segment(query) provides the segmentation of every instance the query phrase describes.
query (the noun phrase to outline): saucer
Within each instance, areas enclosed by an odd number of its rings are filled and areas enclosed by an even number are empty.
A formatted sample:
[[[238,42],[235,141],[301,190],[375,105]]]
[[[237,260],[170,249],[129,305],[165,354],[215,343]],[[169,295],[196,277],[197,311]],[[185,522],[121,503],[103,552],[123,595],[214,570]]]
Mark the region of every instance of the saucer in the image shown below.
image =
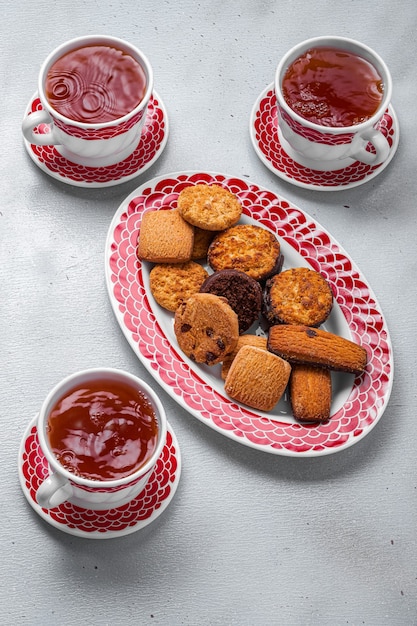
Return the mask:
[[[91,167],[74,163],[59,153],[55,146],[40,146],[30,143],[24,137],[24,143],[29,155],[38,167],[47,174],[59,181],[85,188],[113,186],[123,183],[137,176],[146,170],[157,160],[164,150],[168,137],[169,128],[167,114],[161,99],[154,90],[149,103],[147,113],[138,144],[132,154],[123,160],[113,165],[98,167]],[[28,105],[24,116],[43,108],[37,93],[35,93]],[[48,125],[42,125],[36,130],[41,133],[48,132]]]
[[[57,507],[50,509],[42,509],[36,501],[36,492],[40,484],[49,474],[49,466],[39,444],[35,417],[28,426],[21,442],[18,461],[19,477],[23,493],[34,510],[47,522],[56,528],[74,536],[98,539],[103,539],[124,536],[141,529],[155,520],[166,508],[175,494],[181,474],[181,457],[178,442],[171,426],[167,424],[167,437],[165,445],[153,472],[143,491],[135,498],[123,506],[106,510],[95,510],[85,509],[66,502]]]
[[[392,159],[397,149],[399,140],[399,129],[397,117],[390,104],[378,126],[379,130],[384,134],[390,145],[390,153],[386,160],[381,164],[373,166],[356,161],[345,167],[338,170],[328,171],[314,170],[296,163],[284,150],[278,136],[278,123],[276,99],[274,84],[270,84],[259,96],[253,107],[250,118],[250,135],[254,149],[261,160],[273,173],[290,183],[304,188],[325,191],[333,191],[351,188],[366,183],[384,170]]]

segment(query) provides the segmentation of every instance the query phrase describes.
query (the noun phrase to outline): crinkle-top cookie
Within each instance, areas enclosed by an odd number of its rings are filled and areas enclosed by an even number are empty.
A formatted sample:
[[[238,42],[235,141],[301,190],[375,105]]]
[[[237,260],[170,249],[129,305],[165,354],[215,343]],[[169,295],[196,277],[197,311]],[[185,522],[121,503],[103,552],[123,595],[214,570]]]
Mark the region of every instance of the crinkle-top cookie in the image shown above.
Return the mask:
[[[279,270],[281,257],[279,241],[273,233],[260,226],[248,224],[237,224],[218,234],[211,243],[208,252],[208,261],[213,270],[234,269],[243,271],[256,280],[261,281],[267,278]]]
[[[157,303],[164,308],[174,313],[179,305],[199,290],[202,284],[209,274],[202,265],[193,261],[183,263],[176,263],[156,264],[152,269],[149,276],[150,284],[150,289]]]
[[[242,210],[242,206],[236,196],[228,190],[218,185],[197,184],[189,186],[183,189],[178,196],[177,207],[179,212],[185,220],[194,226],[205,230],[214,231],[221,231],[237,223],[240,218]]]
[[[275,275],[267,281],[264,296],[264,312],[267,319],[270,324],[282,323],[287,324],[302,324],[317,327],[324,323],[330,314],[333,304],[333,294],[330,286],[324,277],[315,270],[303,267],[289,269]]]

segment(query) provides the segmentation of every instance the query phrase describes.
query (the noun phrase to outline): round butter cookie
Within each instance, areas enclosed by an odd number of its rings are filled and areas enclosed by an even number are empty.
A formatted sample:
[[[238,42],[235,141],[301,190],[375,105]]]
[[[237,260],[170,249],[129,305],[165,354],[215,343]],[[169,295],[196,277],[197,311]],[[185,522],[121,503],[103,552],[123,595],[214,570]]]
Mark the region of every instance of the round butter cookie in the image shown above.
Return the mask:
[[[193,261],[184,263],[162,264],[155,265],[150,272],[150,289],[157,303],[164,308],[174,313],[179,305],[193,294],[199,291],[202,284],[208,275],[207,271],[199,264]]]
[[[247,274],[238,270],[226,269],[213,273],[206,278],[200,288],[200,292],[208,293],[212,293],[226,298],[229,304],[236,313],[239,321],[239,333],[241,334],[247,330],[258,319],[261,312],[262,300],[262,290],[260,284],[254,279]]]
[[[239,336],[238,317],[225,299],[216,295],[207,293],[198,293],[193,295],[179,306],[175,314],[174,327],[175,334],[180,348],[190,359],[198,363],[204,363],[208,365],[214,365],[222,361],[225,356],[234,349]]]
[[[208,250],[208,263],[214,271],[226,269],[233,269],[242,271],[258,281],[262,281],[269,277],[280,269],[281,259],[279,241],[273,233],[257,225],[239,224],[229,228],[215,237]]]
[[[275,275],[267,281],[263,295],[264,303],[263,313],[270,324],[300,324],[313,327],[319,327],[328,317],[333,307],[333,295],[330,286],[322,275],[314,270],[303,267],[289,269]]]
[[[213,231],[221,231],[237,223],[241,216],[242,208],[240,203],[235,195],[226,189],[218,185],[197,184],[193,186],[188,186],[181,191],[178,197],[177,208],[184,220],[193,225],[204,230]]]

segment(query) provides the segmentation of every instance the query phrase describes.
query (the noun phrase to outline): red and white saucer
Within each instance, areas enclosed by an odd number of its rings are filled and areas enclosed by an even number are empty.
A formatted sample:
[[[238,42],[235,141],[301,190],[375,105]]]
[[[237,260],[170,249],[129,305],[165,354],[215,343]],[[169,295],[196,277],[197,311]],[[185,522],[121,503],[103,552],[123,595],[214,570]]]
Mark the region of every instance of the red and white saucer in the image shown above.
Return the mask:
[[[29,155],[38,167],[47,174],[60,181],[76,186],[90,188],[113,186],[126,182],[144,172],[157,160],[164,150],[168,138],[169,128],[167,114],[163,102],[154,90],[149,103],[146,117],[138,144],[132,154],[123,160],[113,165],[98,167],[91,167],[74,163],[60,154],[55,146],[40,146],[32,144],[24,138],[24,143]],[[25,117],[43,108],[37,93],[32,96],[25,112]],[[49,131],[48,124],[38,127],[37,132],[44,133]]]
[[[260,159],[271,171],[284,180],[299,187],[323,191],[331,191],[347,189],[366,183],[384,170],[392,159],[397,149],[399,140],[399,127],[396,115],[391,105],[387,109],[378,127],[387,139],[390,145],[390,152],[388,157],[382,164],[373,166],[356,161],[346,167],[337,170],[327,171],[314,170],[297,163],[286,153],[280,142],[278,134],[278,121],[276,99],[274,85],[270,84],[259,96],[252,109],[250,120],[250,135],[254,149]]]
[[[19,478],[24,495],[34,510],[47,522],[56,528],[74,536],[98,539],[104,539],[124,536],[143,528],[155,520],[166,508],[174,496],[180,479],[181,469],[181,456],[178,442],[171,426],[167,424],[167,436],[166,443],[149,481],[142,492],[135,498],[123,506],[106,510],[95,510],[85,509],[66,502],[52,509],[42,509],[36,501],[36,493],[40,484],[49,474],[49,465],[39,445],[35,416],[28,426],[21,441],[18,460]]]

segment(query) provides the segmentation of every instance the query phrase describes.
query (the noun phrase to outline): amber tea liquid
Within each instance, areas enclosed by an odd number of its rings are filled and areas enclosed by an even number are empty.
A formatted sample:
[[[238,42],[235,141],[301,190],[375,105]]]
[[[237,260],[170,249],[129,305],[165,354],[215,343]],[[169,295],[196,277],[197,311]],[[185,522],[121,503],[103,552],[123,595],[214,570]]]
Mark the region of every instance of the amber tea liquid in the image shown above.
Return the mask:
[[[151,403],[141,391],[123,382],[110,380],[95,380],[75,387],[59,400],[50,412],[47,423],[47,435],[51,449],[63,467],[75,475],[92,480],[113,480],[123,478],[132,474],[145,464],[152,455],[157,445],[158,433],[158,421]]]
[[[47,74],[45,86],[45,95],[50,104],[57,112],[74,121],[93,124],[97,124],[116,120],[131,112],[143,99],[147,86],[145,73],[141,65],[133,57],[122,50],[108,45],[89,45],[71,51],[65,54],[52,64]]]
[[[283,96],[288,105],[302,117],[312,122],[323,126],[334,127],[352,126],[364,122],[373,116],[381,104],[384,92],[383,80],[373,65],[363,58],[351,52],[337,48],[327,47],[311,48],[294,61],[287,70],[283,78],[282,87]]]

